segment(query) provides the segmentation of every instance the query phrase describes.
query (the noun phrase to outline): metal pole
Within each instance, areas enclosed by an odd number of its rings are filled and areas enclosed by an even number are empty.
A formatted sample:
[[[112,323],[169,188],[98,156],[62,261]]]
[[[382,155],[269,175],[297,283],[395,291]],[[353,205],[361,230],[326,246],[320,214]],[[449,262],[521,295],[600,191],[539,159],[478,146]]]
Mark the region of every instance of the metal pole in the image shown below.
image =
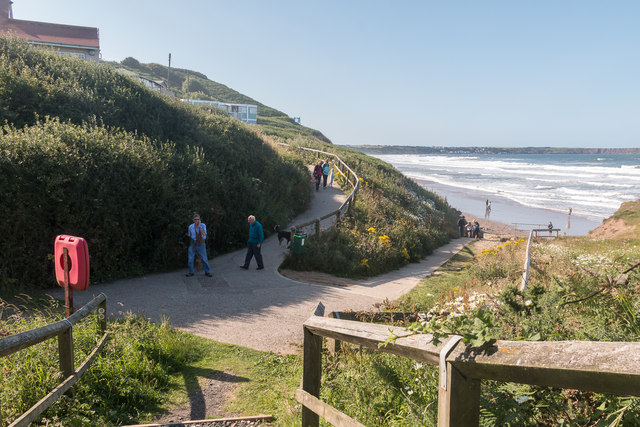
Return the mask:
[[[168,59],[168,63],[167,80],[167,89],[169,89],[170,83],[169,84],[170,76],[171,58],[171,53],[169,53]]]

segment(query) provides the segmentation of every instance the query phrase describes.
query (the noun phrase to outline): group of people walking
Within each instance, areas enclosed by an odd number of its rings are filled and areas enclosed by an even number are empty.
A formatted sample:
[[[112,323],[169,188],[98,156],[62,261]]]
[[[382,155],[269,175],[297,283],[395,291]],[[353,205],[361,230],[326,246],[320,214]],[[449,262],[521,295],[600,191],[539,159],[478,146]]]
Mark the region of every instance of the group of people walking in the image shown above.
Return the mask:
[[[205,276],[212,277],[211,271],[208,260],[205,241],[207,237],[206,225],[201,222],[200,214],[193,214],[193,223],[189,225],[187,233],[190,240],[188,251],[188,270],[187,277],[194,276],[194,267],[196,253],[201,260]],[[251,261],[254,256],[257,263],[257,270],[264,270],[264,264],[261,252],[261,248],[264,237],[262,225],[257,221],[254,215],[250,215],[247,220],[249,225],[249,236],[247,246],[247,251],[244,264],[239,267],[246,270],[248,270]]]
[[[205,241],[207,237],[207,229],[205,224],[201,222],[200,214],[193,214],[193,222],[188,228],[187,234],[190,241],[188,249],[188,270],[187,277],[194,276],[194,268],[196,253],[201,260],[205,276],[212,277],[211,270],[208,260]],[[261,248],[264,237],[263,227],[256,219],[254,215],[250,215],[247,220],[249,224],[249,236],[247,246],[247,251],[244,264],[239,267],[247,270],[253,257],[256,259],[258,271],[264,269],[264,264],[261,252]],[[328,159],[324,161],[320,160],[314,169],[313,173],[316,191],[319,191],[320,181],[326,190],[328,178],[330,177],[329,186],[331,186],[333,181],[333,173]]]
[[[319,160],[317,165],[314,167],[313,176],[315,184],[316,190],[317,191],[319,190],[320,182],[322,181],[323,188],[326,189],[327,185],[327,180],[331,174],[331,179],[328,186],[331,186],[333,181],[333,174],[328,159],[324,161]]]
[[[460,215],[457,224],[459,228],[459,233],[460,237],[469,237],[479,239],[482,237],[482,232],[478,221],[475,219],[470,222],[467,221],[464,215]]]

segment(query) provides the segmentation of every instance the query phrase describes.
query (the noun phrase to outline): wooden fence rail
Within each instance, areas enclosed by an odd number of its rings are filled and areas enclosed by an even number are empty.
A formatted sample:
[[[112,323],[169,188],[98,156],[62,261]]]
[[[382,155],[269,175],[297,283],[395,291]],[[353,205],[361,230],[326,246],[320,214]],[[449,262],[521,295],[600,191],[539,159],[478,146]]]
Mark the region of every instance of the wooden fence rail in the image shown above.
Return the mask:
[[[9,426],[27,426],[74,385],[93,362],[105,344],[109,334],[106,330],[106,308],[107,296],[102,293],[66,319],[47,325],[0,339],[0,357],[4,357],[54,337],[58,337],[59,366],[64,377],[64,381],[21,416],[12,422]],[[83,363],[76,370],[74,367],[73,326],[82,319],[93,312],[93,310],[97,310],[99,330],[102,336],[94,349]]]
[[[432,342],[432,336],[427,334],[414,335],[405,328],[324,317],[319,310],[304,323],[304,360],[302,392],[298,394],[298,401],[303,404],[302,423],[304,427],[319,425],[318,414],[329,414],[334,419],[338,416],[346,417],[345,425],[358,425],[353,420],[318,399],[321,381],[321,359],[323,337],[358,345],[374,350],[389,353],[440,366],[440,381],[438,397],[438,426],[477,426],[479,421],[480,383],[484,379],[633,396],[640,396],[640,342],[597,342],[565,341],[549,342],[497,341],[492,345],[481,350],[462,344],[460,336],[451,336],[436,346]],[[391,333],[400,337],[393,343],[379,349],[379,344],[384,343]]]

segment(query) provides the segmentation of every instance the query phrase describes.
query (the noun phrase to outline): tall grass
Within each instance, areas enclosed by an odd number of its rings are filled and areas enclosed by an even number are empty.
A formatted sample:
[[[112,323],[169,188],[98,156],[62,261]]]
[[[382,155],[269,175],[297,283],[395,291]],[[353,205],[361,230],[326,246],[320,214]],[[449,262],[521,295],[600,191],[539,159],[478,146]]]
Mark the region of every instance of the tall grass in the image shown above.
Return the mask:
[[[152,323],[142,316],[130,314],[108,323],[112,336],[92,366],[74,386],[74,393],[64,395],[39,418],[33,425],[70,425],[97,426],[131,424],[150,422],[154,417],[171,409],[173,405],[188,405],[190,395],[200,392],[199,379],[221,372],[238,379],[235,395],[223,409],[239,415],[273,414],[279,425],[295,425],[301,412],[294,399],[302,368],[301,360],[296,356],[282,356],[219,343],[172,329],[167,320],[161,323]],[[57,340],[51,339],[0,359],[0,425],[8,425],[59,384],[62,380],[58,364]],[[36,309],[32,300],[21,306],[12,305],[0,300],[0,333],[4,335],[29,330],[61,319],[63,309],[59,302],[50,300]],[[96,321],[90,316],[73,328],[75,366],[79,366],[93,349],[97,341]]]
[[[524,245],[514,241],[484,251],[469,247],[399,301],[386,307],[391,310],[424,312],[422,323],[414,324],[413,329],[433,333],[449,332],[463,335],[467,343],[478,346],[490,339],[525,340],[545,340],[640,341],[640,272],[635,269],[626,274],[621,274],[640,260],[640,248],[636,239],[610,241],[585,238],[569,238],[548,242],[535,243],[532,247],[532,275],[526,292],[519,291]],[[342,358],[325,363],[323,392],[328,402],[368,425],[401,425],[409,418],[411,425],[436,425],[437,367],[425,366],[393,356],[376,354],[366,351],[347,351]],[[603,394],[490,381],[483,381],[481,399],[481,426],[516,425],[638,425],[640,421],[640,399]],[[353,404],[352,396],[366,396],[364,408]]]
[[[417,261],[448,241],[455,233],[456,211],[437,195],[423,188],[386,163],[353,150],[309,141],[294,141],[294,146],[304,144],[328,152],[336,154],[359,175],[360,183],[355,205],[334,229],[308,240],[304,254],[291,254],[284,260],[283,267],[301,270],[316,270],[343,276],[362,277],[377,275]],[[351,187],[344,182],[344,178],[336,172],[337,182],[343,186],[346,192],[351,192]],[[315,155],[305,154],[305,160],[311,164],[318,162]]]

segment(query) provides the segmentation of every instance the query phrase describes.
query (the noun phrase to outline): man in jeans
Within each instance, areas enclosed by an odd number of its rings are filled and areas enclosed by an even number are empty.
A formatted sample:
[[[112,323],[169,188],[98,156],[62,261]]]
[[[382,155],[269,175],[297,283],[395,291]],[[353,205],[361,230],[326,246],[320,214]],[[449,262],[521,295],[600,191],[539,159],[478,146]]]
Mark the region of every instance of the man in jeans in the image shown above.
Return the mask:
[[[208,261],[206,250],[205,240],[207,236],[205,223],[201,223],[200,215],[194,213],[193,222],[188,228],[188,233],[190,240],[190,244],[188,250],[188,268],[189,272],[185,276],[190,277],[194,275],[194,263],[196,252],[201,260],[207,277],[212,277]]]
[[[247,252],[244,265],[239,268],[248,269],[251,260],[254,255],[258,266],[256,270],[260,270],[264,269],[263,259],[261,253],[261,247],[264,237],[262,225],[256,220],[254,215],[250,215],[248,218],[249,228],[249,235]]]

